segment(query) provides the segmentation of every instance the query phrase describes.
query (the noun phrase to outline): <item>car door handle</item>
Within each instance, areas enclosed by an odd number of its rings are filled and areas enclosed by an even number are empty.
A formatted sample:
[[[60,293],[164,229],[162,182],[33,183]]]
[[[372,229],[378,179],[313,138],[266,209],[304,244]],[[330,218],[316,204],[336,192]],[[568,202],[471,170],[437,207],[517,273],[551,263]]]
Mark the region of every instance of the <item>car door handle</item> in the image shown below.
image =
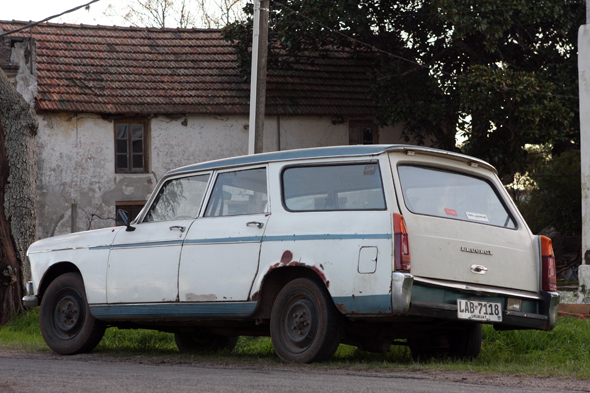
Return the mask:
[[[186,229],[186,227],[182,226],[172,226],[168,228],[171,230],[179,230],[182,234]]]
[[[249,222],[245,225],[250,226],[255,226],[259,228],[259,229],[263,227],[264,225],[264,224],[260,222],[256,222],[252,221],[253,222]]]

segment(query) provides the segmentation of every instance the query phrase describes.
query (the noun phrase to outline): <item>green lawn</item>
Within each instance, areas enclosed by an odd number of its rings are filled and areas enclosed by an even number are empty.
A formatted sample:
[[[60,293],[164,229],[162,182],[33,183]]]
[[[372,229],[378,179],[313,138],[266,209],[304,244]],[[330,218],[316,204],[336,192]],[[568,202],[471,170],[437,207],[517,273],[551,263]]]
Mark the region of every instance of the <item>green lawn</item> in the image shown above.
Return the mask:
[[[376,354],[360,351],[353,347],[341,345],[331,361],[323,365],[328,367],[408,369],[427,368],[494,372],[506,374],[551,375],[569,375],[590,379],[590,322],[571,317],[560,317],[555,329],[549,332],[537,331],[519,331],[497,332],[490,326],[484,326],[484,340],[480,356],[475,361],[432,360],[425,363],[415,363],[411,358],[409,350],[406,346],[393,346],[392,351],[386,354]],[[111,356],[160,356],[189,358],[194,361],[229,362],[237,363],[250,362],[269,364],[282,364],[275,354],[269,338],[242,337],[234,351],[211,354],[185,355],[178,353],[172,334],[163,333],[146,330],[121,330],[114,328],[109,328],[101,342],[93,352]],[[17,317],[0,329],[0,348],[17,349],[33,351],[49,351],[40,334],[37,308],[22,316]]]

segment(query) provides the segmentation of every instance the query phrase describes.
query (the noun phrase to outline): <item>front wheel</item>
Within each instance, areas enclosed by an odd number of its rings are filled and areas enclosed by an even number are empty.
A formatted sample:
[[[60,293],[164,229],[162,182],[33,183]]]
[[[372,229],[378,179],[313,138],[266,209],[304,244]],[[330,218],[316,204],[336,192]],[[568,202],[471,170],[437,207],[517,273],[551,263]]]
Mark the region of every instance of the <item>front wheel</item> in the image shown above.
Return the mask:
[[[328,360],[334,354],[338,347],[342,333],[342,317],[334,305],[330,296],[323,284],[315,280],[300,278],[290,282],[279,292],[272,309],[270,326],[271,336],[275,351],[283,361],[297,363],[308,363]]]
[[[56,278],[49,286],[43,296],[40,309],[40,327],[44,340],[51,349],[59,354],[66,355],[89,352],[101,341],[107,325],[92,316],[87,303],[82,277],[76,273],[66,273]]]

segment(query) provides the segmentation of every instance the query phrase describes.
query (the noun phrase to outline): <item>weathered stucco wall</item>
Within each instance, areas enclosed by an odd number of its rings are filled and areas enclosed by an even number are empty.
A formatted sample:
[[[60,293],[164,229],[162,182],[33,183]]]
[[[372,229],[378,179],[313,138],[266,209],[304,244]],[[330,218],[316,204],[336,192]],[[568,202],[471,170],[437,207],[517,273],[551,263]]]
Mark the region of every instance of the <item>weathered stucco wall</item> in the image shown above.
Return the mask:
[[[39,133],[37,138],[38,208],[37,238],[42,238],[72,232],[72,205],[77,204],[77,220],[76,231],[110,226],[115,224],[115,203],[119,201],[135,201],[146,200],[158,180],[168,171],[174,168],[193,163],[247,154],[248,130],[248,116],[191,116],[174,119],[163,116],[152,118],[148,127],[149,165],[150,172],[145,174],[115,174],[114,123],[94,114],[41,114],[39,118]],[[282,150],[320,146],[345,145],[349,142],[348,123],[333,124],[331,117],[281,117],[273,116],[265,120],[264,151],[271,151]],[[387,128],[379,130],[379,142],[384,143],[401,143],[401,129]]]
[[[37,150],[37,162],[38,214],[37,237],[41,238],[71,232],[72,221],[71,216],[72,204],[78,204],[78,218],[75,231],[114,225],[115,202],[121,200],[144,200],[156,183],[153,174],[121,175],[114,172],[114,138],[113,123],[92,114],[71,115],[63,114],[46,114],[39,116],[39,131],[36,142]]]

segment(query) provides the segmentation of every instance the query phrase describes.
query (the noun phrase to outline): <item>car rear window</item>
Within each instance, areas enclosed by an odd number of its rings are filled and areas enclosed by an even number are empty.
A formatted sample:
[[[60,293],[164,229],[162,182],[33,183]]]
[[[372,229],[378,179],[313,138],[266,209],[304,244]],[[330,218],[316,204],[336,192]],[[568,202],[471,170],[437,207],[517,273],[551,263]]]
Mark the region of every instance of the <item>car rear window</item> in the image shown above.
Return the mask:
[[[287,210],[294,211],[323,211],[346,210],[381,210],[386,208],[379,166],[377,162],[369,163],[312,166],[292,167],[285,169],[282,176],[283,184],[283,201]]]
[[[406,165],[399,165],[398,171],[406,207],[413,213],[458,220],[473,222],[515,229],[516,225],[513,217],[502,202],[494,188],[488,181],[473,176],[437,169]]]

